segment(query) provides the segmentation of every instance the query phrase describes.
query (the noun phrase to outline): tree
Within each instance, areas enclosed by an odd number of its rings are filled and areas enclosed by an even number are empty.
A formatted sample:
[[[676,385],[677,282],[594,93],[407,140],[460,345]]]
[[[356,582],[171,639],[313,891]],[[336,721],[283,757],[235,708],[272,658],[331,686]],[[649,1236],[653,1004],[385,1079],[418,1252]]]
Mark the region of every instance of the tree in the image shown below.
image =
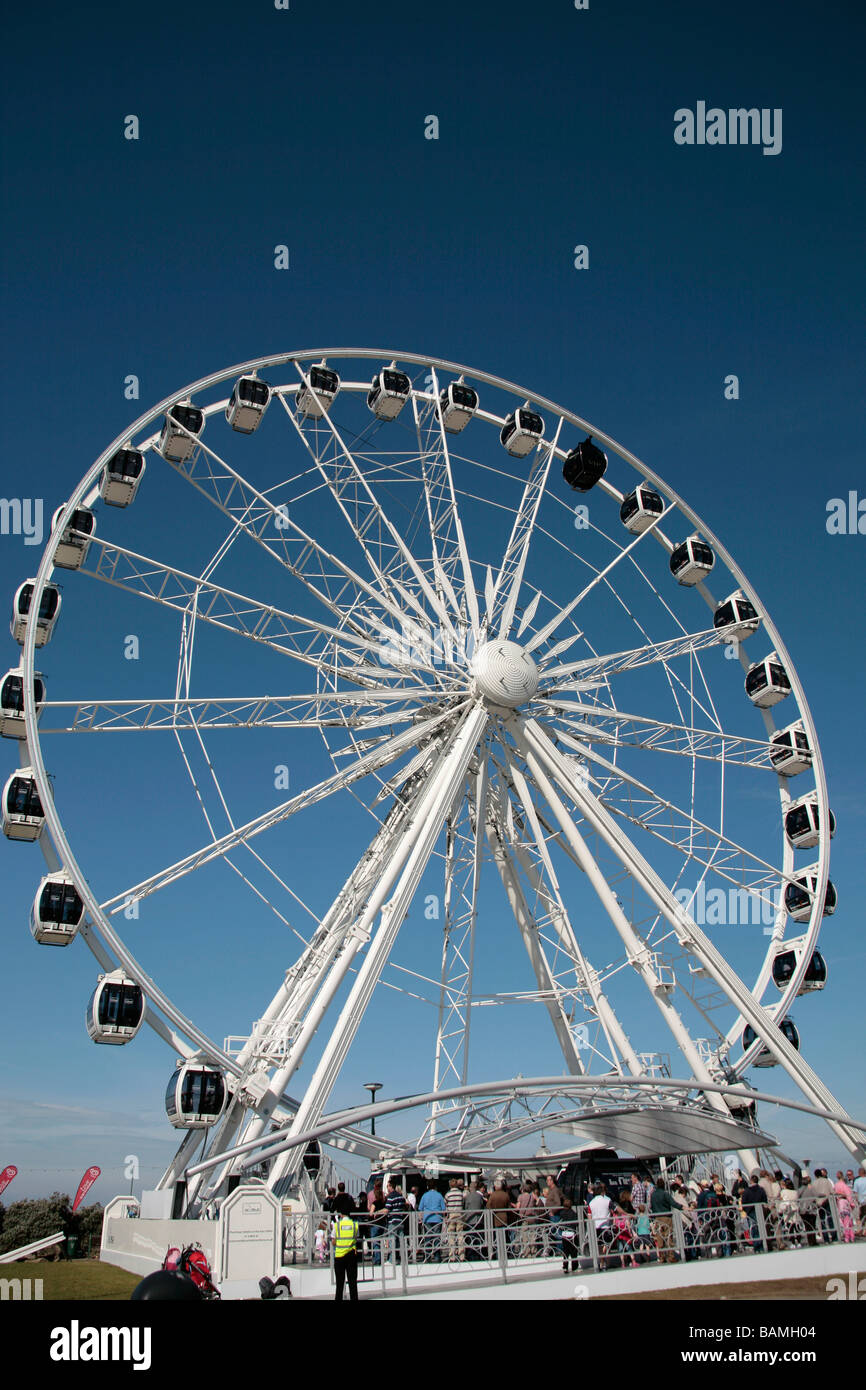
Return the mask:
[[[69,1195],[55,1192],[48,1198],[19,1201],[11,1204],[5,1212],[0,1240],[0,1253],[5,1253],[61,1231],[66,1235],[73,1220]]]
[[[100,1247],[104,1212],[101,1204],[96,1203],[80,1208],[73,1218],[73,1233],[79,1236],[81,1253],[86,1254],[92,1249],[98,1252]]]

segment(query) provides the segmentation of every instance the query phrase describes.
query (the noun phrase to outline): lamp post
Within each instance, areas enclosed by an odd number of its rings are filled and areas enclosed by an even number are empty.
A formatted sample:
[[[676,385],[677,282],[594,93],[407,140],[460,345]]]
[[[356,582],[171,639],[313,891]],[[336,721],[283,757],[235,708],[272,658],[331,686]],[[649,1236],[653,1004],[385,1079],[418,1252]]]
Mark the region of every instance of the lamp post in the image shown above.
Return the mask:
[[[368,1090],[371,1094],[371,1100],[374,1104],[377,1091],[382,1088],[383,1083],[374,1082],[376,1083],[364,1083],[364,1088]],[[371,1116],[371,1135],[375,1135],[375,1116]]]

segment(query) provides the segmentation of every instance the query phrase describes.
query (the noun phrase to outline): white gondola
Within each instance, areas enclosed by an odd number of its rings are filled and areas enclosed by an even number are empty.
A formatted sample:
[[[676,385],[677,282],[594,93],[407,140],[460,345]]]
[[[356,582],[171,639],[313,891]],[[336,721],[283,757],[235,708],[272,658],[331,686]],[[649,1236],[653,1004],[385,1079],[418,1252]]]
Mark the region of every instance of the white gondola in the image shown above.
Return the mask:
[[[798,873],[792,882],[786,885],[784,897],[785,909],[792,920],[802,923],[807,922],[810,918],[818,881],[818,865],[816,864]],[[822,913],[822,917],[832,916],[837,905],[837,892],[832,882],[828,878]]]
[[[126,975],[121,968],[108,974],[101,976],[87,1006],[86,1019],[87,1031],[92,1040],[98,1043],[119,1045],[129,1042],[139,1031],[145,1016],[145,1002],[143,993],[138,983]]]
[[[0,736],[21,739],[26,737],[23,694],[23,670],[19,667],[7,672],[0,686]],[[38,722],[45,696],[45,686],[41,677],[37,672],[34,676],[34,698]]]
[[[691,587],[697,585],[712,571],[716,558],[711,548],[696,532],[674,548],[669,559],[670,570],[680,585]]]
[[[757,1119],[757,1104],[755,1100],[740,1098],[728,1100],[727,1105],[733,1119],[740,1123],[755,1127]],[[740,1080],[736,1083],[742,1087],[745,1083]]]
[[[140,451],[129,448],[121,448],[112,457],[104,468],[99,487],[100,495],[107,505],[120,508],[128,506],[134,499],[143,478],[146,467],[143,455]]]
[[[820,838],[819,811],[816,793],[811,792],[791,804],[784,816],[784,824],[786,837],[794,849],[813,848],[818,845]],[[831,839],[836,833],[836,819],[831,809],[829,815],[829,830]]]
[[[791,1018],[785,1018],[779,1026],[782,1033],[793,1047],[799,1051],[800,1047],[800,1040],[798,1031]],[[757,1067],[767,1068],[777,1065],[777,1058],[764,1046],[758,1053],[756,1058],[752,1064]],[[742,1036],[743,1050],[748,1050],[755,1041],[757,1036],[750,1025],[746,1025]]]
[[[798,996],[811,992],[823,990],[826,984],[828,975],[826,963],[820,952],[816,950],[812,955],[797,992]],[[772,970],[774,982],[780,990],[784,990],[792,978],[798,962],[798,955],[795,950],[786,947],[774,958]]]
[[[812,755],[807,736],[801,722],[797,721],[791,725],[773,734],[770,741],[770,760],[776,772],[787,777],[791,777],[809,769],[812,765]]]
[[[462,377],[441,391],[439,399],[441,414],[444,428],[448,433],[459,434],[472,419],[478,407],[479,401],[478,393],[464,382]]]
[[[714,610],[713,623],[717,630],[724,630],[725,639],[743,641],[759,629],[761,622],[761,617],[749,599],[741,590],[736,590]]]
[[[329,408],[339,391],[340,379],[336,372],[327,367],[324,358],[321,363],[310,368],[307,374],[309,385],[302,383],[296,394],[296,408],[301,419],[311,418],[320,419]]]
[[[63,534],[54,555],[54,564],[60,568],[79,569],[87,555],[90,545],[90,538],[95,531],[95,516],[89,508],[76,508],[64,525]],[[65,504],[56,509],[52,518],[51,531],[55,531],[64,515],[66,508]]]
[[[745,678],[745,690],[752,703],[760,708],[770,708],[785,699],[791,693],[791,683],[786,671],[775,652],[771,652],[766,658],[750,667]]]
[[[544,423],[542,417],[530,409],[528,400],[524,405],[507,416],[500,432],[500,441],[510,456],[526,457],[540,442],[544,434]]]
[[[36,620],[36,631],[35,646],[42,647],[50,640],[58,618],[61,606],[61,597],[58,588],[52,584],[46,584],[43,591]],[[10,630],[14,640],[23,646],[30,617],[30,607],[36,581],[30,578],[18,587],[13,602],[13,610]]]
[[[205,417],[203,411],[192,405],[191,401],[187,400],[171,407],[165,416],[162,430],[157,448],[162,457],[171,462],[183,462],[188,460],[194,453],[205,424]]]
[[[30,916],[30,929],[36,941],[41,944],[66,945],[73,939],[83,921],[85,912],[84,904],[71,877],[64,870],[49,875],[42,879],[34,900]]]
[[[568,454],[563,462],[563,477],[572,489],[582,492],[590,491],[605,473],[608,463],[607,455],[591,442],[593,437],[589,437]]]
[[[2,799],[2,826],[4,835],[11,840],[34,841],[38,839],[45,823],[45,813],[40,799],[35,777],[31,767],[21,767],[11,774],[4,787]]]
[[[396,363],[392,362],[390,367],[382,369],[373,379],[367,397],[367,405],[377,418],[388,421],[395,419],[399,415],[411,394],[411,383],[407,374],[396,368]]]
[[[206,1128],[216,1123],[225,1110],[228,1099],[228,1091],[224,1075],[220,1069],[199,1059],[194,1058],[186,1061],[179,1062],[167,1085],[165,1097],[166,1112],[172,1125],[179,1129],[197,1129]]]
[[[246,434],[255,433],[271,400],[271,389],[268,384],[254,376],[243,376],[235,384],[225,411],[227,421],[235,431]]]
[[[620,517],[622,522],[631,533],[638,534],[644,532],[664,510],[663,498],[647,484],[643,483],[624,497],[620,510]]]

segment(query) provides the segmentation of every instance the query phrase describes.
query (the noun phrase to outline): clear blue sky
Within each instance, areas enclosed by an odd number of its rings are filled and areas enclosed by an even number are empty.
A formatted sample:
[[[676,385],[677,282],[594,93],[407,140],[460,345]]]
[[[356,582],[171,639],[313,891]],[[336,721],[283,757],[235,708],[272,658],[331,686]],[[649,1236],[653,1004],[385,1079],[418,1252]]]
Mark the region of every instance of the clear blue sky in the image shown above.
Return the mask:
[[[659,471],[720,534],[767,603],[795,659],[819,728],[838,829],[832,869],[841,904],[821,939],[832,982],[796,1009],[806,1055],[853,1112],[865,1111],[862,1050],[863,894],[862,604],[866,537],[827,535],[826,501],[864,487],[862,479],[862,17],[853,4],[735,3],[719,8],[594,0],[586,13],[561,0],[535,5],[311,5],[156,3],[144,7],[15,9],[3,31],[3,496],[43,497],[49,514],[127,421],[186,381],[248,357],[320,344],[382,344],[468,362],[538,390],[598,423]],[[146,1183],[174,1151],[160,1099],[172,1058],[146,1029],[128,1049],[94,1048],[81,1021],[96,970],[84,946],[53,952],[31,942],[26,919],[43,863],[36,848],[0,844],[4,913],[0,1025],[2,1152],[22,1170],[7,1199],[73,1186],[88,1163],[104,1168],[97,1199],[123,1189],[122,1157],[139,1154]],[[167,920],[142,958],[181,1000],[205,997],[201,1021],[215,1036],[242,1031],[278,981],[278,969],[237,998],[228,934],[198,920],[187,951],[173,949]],[[674,111],[697,104],[783,109],[783,152],[766,158],[757,147],[680,147],[673,142]],[[120,883],[84,810],[91,795],[111,818],[140,802],[150,772],[99,755],[77,789],[71,838],[94,882]],[[92,629],[82,649],[80,615],[41,662],[47,676],[79,657],[94,693],[120,693],[120,611]],[[398,1020],[371,1029],[334,1099],[359,1101],[371,1067],[392,1095],[428,1084],[400,1068]],[[826,1132],[798,1118],[768,1121],[796,1153],[835,1165],[844,1157]],[[14,536],[0,536],[0,578],[9,597],[41,553]],[[141,404],[123,399],[126,374],[140,376]],[[290,271],[273,270],[275,244],[290,247]],[[740,400],[723,399],[726,374],[739,375]],[[122,138],[127,114],[140,117],[140,140]],[[574,270],[574,245],[589,246],[589,270]],[[423,138],[428,114],[440,118],[439,140]],[[754,1078],[788,1093],[777,1071]],[[199,920],[205,901],[176,901]]]

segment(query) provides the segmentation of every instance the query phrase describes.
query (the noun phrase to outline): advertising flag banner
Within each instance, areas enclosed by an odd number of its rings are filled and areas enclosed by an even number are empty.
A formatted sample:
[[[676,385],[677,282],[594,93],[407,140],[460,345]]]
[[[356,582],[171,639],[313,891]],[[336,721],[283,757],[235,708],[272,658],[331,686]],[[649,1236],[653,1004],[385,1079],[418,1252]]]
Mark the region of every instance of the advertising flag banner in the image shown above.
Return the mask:
[[[0,1172],[0,1196],[17,1175],[18,1171],[16,1166],[10,1164]]]
[[[80,1182],[71,1211],[75,1212],[83,1199],[92,1186],[101,1175],[101,1169],[97,1166],[91,1166],[85,1172]]]

